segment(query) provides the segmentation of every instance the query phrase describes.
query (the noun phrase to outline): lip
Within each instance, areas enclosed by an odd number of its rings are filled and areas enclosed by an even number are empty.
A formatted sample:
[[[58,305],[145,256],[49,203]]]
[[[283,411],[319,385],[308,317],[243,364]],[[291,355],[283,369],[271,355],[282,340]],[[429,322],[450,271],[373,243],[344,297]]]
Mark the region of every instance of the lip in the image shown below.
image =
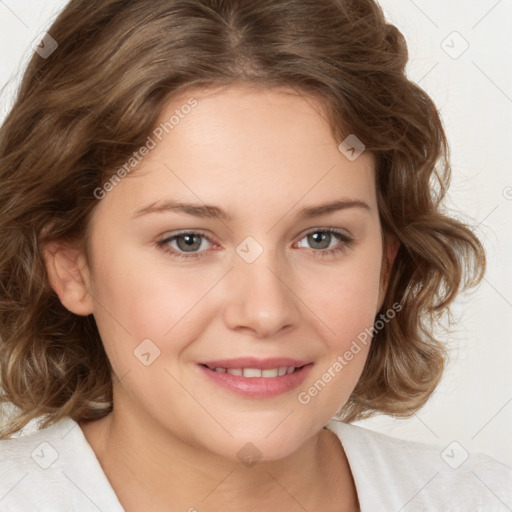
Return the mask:
[[[213,383],[236,394],[251,398],[267,398],[277,396],[291,391],[301,385],[310,372],[314,364],[287,358],[260,359],[254,358],[240,358],[227,360],[209,361],[197,365],[203,374]],[[250,368],[269,369],[284,366],[290,366],[303,367],[290,374],[274,377],[255,377],[251,378],[225,373],[218,373],[206,366],[229,368]]]
[[[254,357],[245,357],[241,358],[228,359],[209,361],[203,361],[199,363],[210,367],[211,368],[248,368],[271,369],[285,366],[289,367],[293,366],[298,367],[306,365],[311,362],[310,361],[287,358],[268,358],[262,359]]]

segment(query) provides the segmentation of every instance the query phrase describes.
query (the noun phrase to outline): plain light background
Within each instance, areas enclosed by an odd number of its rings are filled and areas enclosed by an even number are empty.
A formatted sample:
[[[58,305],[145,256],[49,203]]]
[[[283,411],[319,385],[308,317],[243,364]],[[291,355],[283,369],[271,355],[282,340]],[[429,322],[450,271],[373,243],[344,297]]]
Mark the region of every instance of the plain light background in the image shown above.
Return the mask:
[[[512,271],[508,262],[512,255],[512,171],[512,0],[381,0],[381,4],[389,20],[401,30],[408,42],[410,58],[407,70],[409,77],[428,92],[440,110],[451,148],[453,179],[447,205],[454,210],[454,215],[474,225],[488,252],[488,272],[478,290],[459,298],[453,310],[456,322],[450,335],[442,335],[450,349],[451,359],[442,382],[428,404],[410,419],[398,420],[383,416],[363,421],[357,424],[398,437],[440,445],[441,449],[457,440],[456,457],[464,456],[462,450],[486,452],[512,467],[512,445],[510,438],[512,419]],[[0,120],[9,109],[22,72],[32,52],[31,45],[49,26],[66,1],[62,0],[0,0],[0,88],[6,84],[0,99]]]

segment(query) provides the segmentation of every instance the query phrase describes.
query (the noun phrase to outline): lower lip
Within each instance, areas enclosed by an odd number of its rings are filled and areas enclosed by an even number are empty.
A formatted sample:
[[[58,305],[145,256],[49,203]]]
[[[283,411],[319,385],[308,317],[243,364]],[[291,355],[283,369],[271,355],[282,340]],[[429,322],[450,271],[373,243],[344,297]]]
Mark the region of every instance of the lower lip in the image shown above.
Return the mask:
[[[256,398],[264,398],[276,396],[290,391],[298,387],[305,379],[311,370],[313,363],[310,363],[290,374],[274,377],[256,377],[250,378],[234,375],[227,373],[220,373],[210,369],[202,365],[198,365],[199,367],[207,377],[220,386],[240,395]]]

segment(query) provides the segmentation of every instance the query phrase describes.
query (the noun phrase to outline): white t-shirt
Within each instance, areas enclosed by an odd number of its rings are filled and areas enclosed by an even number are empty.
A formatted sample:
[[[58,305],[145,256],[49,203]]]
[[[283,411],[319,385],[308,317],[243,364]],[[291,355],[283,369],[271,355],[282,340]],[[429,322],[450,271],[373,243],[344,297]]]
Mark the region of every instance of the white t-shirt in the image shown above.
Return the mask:
[[[512,470],[489,456],[481,454],[469,454],[455,442],[445,448],[398,439],[357,426],[332,420],[326,427],[337,435],[345,450],[354,479],[362,512],[495,512],[512,510]],[[69,417],[43,430],[38,430],[0,442],[0,512],[124,512],[95,454],[77,423]]]

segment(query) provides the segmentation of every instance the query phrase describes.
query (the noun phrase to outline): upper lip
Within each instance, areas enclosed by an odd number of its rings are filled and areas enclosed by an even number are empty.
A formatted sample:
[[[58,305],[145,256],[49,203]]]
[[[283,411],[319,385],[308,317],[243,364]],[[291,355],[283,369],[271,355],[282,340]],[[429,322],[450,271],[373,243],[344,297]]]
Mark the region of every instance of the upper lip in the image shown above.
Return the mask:
[[[224,368],[228,369],[230,368],[239,369],[243,368],[266,369],[272,369],[282,367],[300,367],[309,363],[309,361],[300,360],[291,358],[268,358],[262,359],[254,357],[242,357],[244,358],[227,359],[207,361],[200,362],[199,364],[205,365],[211,368]]]

